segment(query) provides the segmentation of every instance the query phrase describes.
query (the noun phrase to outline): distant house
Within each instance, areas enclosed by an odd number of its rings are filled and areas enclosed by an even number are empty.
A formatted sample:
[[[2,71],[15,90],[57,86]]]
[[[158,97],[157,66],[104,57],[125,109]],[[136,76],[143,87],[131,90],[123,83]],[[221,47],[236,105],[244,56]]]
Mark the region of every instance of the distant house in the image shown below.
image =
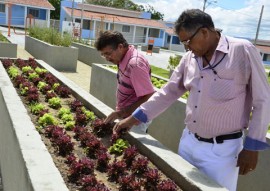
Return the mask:
[[[255,45],[258,50],[259,50],[261,55],[262,55],[262,59],[265,64],[270,64],[270,41],[268,40],[257,40],[256,43],[256,45]]]
[[[37,25],[49,26],[50,18],[50,11],[56,9],[47,1],[49,0],[0,0],[0,25],[7,26],[9,22],[9,13],[10,15],[10,26],[25,28],[25,26],[29,26],[31,20],[27,17],[31,17],[32,22],[33,22]]]
[[[98,36],[100,31],[111,30],[116,30],[122,33],[127,40],[131,44],[138,44],[143,45],[147,44],[149,39],[154,39],[154,46],[161,47],[165,47],[170,48],[172,43],[175,42],[180,43],[173,40],[168,40],[168,36],[172,36],[172,34],[167,32],[167,28],[166,24],[162,21],[154,20],[151,19],[151,13],[142,12],[119,9],[108,7],[100,6],[89,4],[73,3],[73,6],[71,1],[61,1],[60,27],[60,31],[72,33],[74,36],[78,36],[84,39],[96,39]],[[81,19],[83,20],[81,23]]]

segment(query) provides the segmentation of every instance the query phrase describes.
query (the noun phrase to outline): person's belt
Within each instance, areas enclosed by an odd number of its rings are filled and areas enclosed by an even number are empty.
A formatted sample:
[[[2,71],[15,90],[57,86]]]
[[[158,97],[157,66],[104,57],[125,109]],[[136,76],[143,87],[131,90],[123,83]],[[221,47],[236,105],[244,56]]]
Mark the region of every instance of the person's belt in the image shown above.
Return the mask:
[[[201,137],[195,133],[195,137],[200,141],[211,143],[215,143],[213,142],[219,143],[217,144],[223,143],[224,140],[236,139],[242,137],[243,134],[242,131],[238,131],[240,132],[233,133],[231,134],[221,135],[214,138],[205,138]],[[217,141],[214,141],[215,140]]]

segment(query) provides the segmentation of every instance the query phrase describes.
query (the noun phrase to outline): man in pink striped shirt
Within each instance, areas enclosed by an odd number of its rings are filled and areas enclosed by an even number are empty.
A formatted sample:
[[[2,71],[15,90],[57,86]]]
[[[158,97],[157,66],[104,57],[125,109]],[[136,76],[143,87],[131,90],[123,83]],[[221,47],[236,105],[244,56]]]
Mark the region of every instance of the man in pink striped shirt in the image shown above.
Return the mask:
[[[180,141],[178,153],[185,159],[211,178],[231,191],[236,191],[238,174],[244,175],[255,169],[258,161],[258,151],[268,149],[269,145],[266,142],[266,138],[267,128],[270,121],[270,88],[266,76],[261,57],[257,50],[249,41],[225,36],[215,29],[212,19],[208,14],[196,9],[191,9],[183,12],[175,23],[175,32],[189,51],[184,55],[169,81],[162,89],[151,96],[148,101],[141,105],[132,115],[116,124],[114,128],[116,132],[124,128],[128,128],[139,122],[146,122],[156,117],[187,91],[190,93],[187,102],[185,123],[186,127],[184,130]],[[242,131],[248,128],[248,132],[243,142]]]
[[[154,93],[154,89],[151,80],[151,71],[150,66],[148,62],[143,55],[136,50],[133,45],[129,45],[120,32],[116,31],[106,31],[101,33],[95,44],[96,47],[107,60],[118,66],[117,80],[118,80],[116,96],[117,98],[116,111],[112,112],[105,120],[104,123],[110,123],[117,119],[122,119],[128,116],[140,105],[144,102]],[[141,124],[142,131],[146,131],[147,126]]]

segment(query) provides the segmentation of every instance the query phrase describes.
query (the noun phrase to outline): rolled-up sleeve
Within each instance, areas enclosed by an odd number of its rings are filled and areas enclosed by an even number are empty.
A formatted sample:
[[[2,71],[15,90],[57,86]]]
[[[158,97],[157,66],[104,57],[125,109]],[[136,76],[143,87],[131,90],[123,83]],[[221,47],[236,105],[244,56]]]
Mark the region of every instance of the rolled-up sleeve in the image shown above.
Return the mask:
[[[266,142],[266,135],[270,121],[270,87],[267,81],[266,73],[261,60],[261,57],[256,48],[252,45],[246,47],[246,52],[248,61],[251,67],[251,75],[250,82],[252,102],[252,116],[251,120],[249,124],[249,129],[247,137],[244,144],[244,148],[250,150],[263,150],[269,148],[269,146]]]

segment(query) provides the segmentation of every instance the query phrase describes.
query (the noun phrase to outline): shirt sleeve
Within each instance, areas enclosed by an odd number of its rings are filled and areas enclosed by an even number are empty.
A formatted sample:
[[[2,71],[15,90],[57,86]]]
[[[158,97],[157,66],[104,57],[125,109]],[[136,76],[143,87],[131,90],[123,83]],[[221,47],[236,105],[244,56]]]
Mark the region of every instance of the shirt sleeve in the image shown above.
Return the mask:
[[[139,63],[134,64],[130,64],[130,79],[132,83],[132,85],[135,91],[137,97],[139,97],[147,95],[152,93],[155,91],[151,81],[150,71],[150,67],[149,64],[139,62]]]
[[[133,117],[142,122],[147,122],[151,120],[160,114],[164,111],[182,95],[187,91],[183,84],[185,62],[184,61],[184,57],[183,56],[180,63],[173,73],[168,83],[162,88],[151,96],[148,101],[142,104],[138,109],[133,112]]]
[[[266,136],[270,119],[270,87],[268,83],[265,70],[262,63],[261,57],[256,48],[251,44],[246,47],[247,62],[250,63],[251,69],[251,74],[250,83],[252,102],[252,117],[250,122],[247,136],[244,144],[244,148],[248,150],[263,150],[269,148],[269,146],[266,142]]]

